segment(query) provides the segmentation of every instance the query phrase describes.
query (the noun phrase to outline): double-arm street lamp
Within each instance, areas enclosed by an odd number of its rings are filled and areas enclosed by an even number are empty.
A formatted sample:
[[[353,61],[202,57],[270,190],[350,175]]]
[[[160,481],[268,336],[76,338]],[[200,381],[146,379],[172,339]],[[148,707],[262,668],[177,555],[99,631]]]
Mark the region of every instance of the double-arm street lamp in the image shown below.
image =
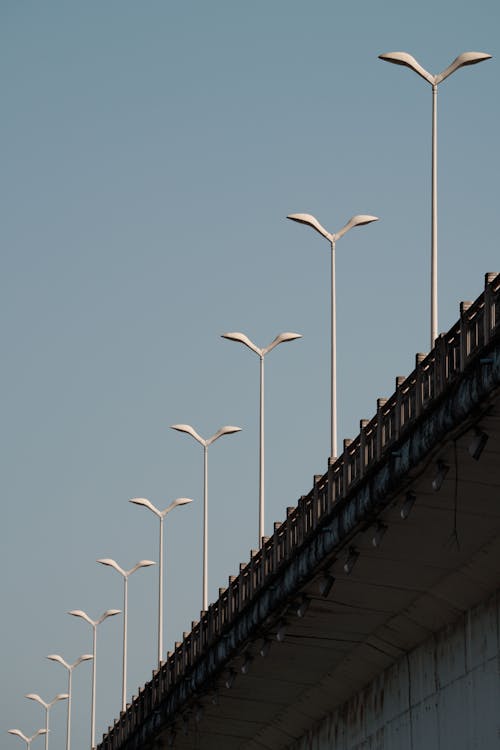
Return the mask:
[[[147,498],[135,498],[128,501],[134,504],[148,508],[152,512],[159,518],[160,525],[159,536],[159,582],[158,605],[158,667],[161,666],[163,650],[163,593],[164,559],[163,548],[164,526],[164,520],[170,511],[179,506],[193,502],[188,498],[178,498],[162,511],[155,506]]]
[[[122,676],[122,711],[126,711],[127,677],[127,635],[128,613],[128,577],[141,568],[150,566],[156,563],[150,560],[142,560],[135,565],[130,570],[126,571],[118,565],[114,559],[105,559],[98,559],[97,562],[103,565],[111,567],[122,575],[124,583],[123,624],[123,653]]]
[[[335,252],[336,242],[354,227],[368,224],[378,220],[378,217],[367,215],[355,215],[336,233],[332,233],[326,230],[313,215],[303,213],[287,215],[287,218],[299,223],[307,225],[313,228],[322,236],[329,241],[331,248],[331,273],[330,296],[330,315],[331,319],[330,332],[330,353],[331,357],[330,386],[331,415],[330,424],[330,454],[333,458],[338,456],[337,447],[337,415],[336,350],[336,287],[335,264]]]
[[[186,424],[177,424],[170,427],[173,429],[191,435],[195,440],[203,446],[204,452],[204,499],[203,522],[203,561],[202,584],[202,595],[203,605],[202,607],[205,612],[208,608],[208,447],[218,439],[224,435],[235,433],[242,429],[235,426],[226,426],[222,427],[213,435],[207,439],[203,439],[194,428]]]
[[[39,729],[35,734],[28,738],[21,730],[17,729],[10,729],[7,733],[17,736],[23,740],[26,744],[26,748],[29,749],[33,740],[40,735],[48,733],[46,729]]]
[[[490,58],[490,54],[479,52],[466,52],[461,54],[443,71],[436,75],[431,74],[421,66],[413,56],[405,52],[392,52],[379,55],[379,59],[392,63],[408,67],[414,71],[432,86],[432,138],[431,215],[431,305],[430,328],[430,348],[432,349],[438,334],[438,294],[437,290],[438,282],[437,235],[437,95],[438,85],[461,67],[478,63]]]
[[[49,718],[50,710],[54,704],[62,700],[68,699],[68,694],[62,693],[57,695],[49,702],[44,701],[38,694],[30,693],[24,696],[25,697],[38,703],[44,708],[45,712],[45,750],[48,750],[49,736]]]
[[[122,610],[114,609],[108,609],[96,620],[92,620],[83,610],[72,610],[67,613],[70,615],[81,618],[91,626],[93,631],[92,669],[92,689],[91,712],[91,750],[95,749],[95,717],[96,695],[96,679],[97,657],[96,649],[97,643],[96,638],[97,628],[103,621],[112,616],[120,614]]]
[[[259,441],[259,523],[258,546],[260,549],[265,531],[265,498],[264,475],[265,465],[264,442],[264,357],[273,349],[280,344],[289,341],[302,337],[301,333],[285,332],[278,335],[267,347],[261,348],[257,347],[246,335],[240,332],[229,332],[221,335],[223,338],[241,343],[259,356],[260,360],[260,418]]]
[[[71,713],[72,691],[72,672],[79,664],[85,661],[90,660],[93,658],[91,654],[83,654],[72,664],[70,664],[63,659],[59,654],[51,654],[46,657],[50,660],[59,663],[68,671],[68,686],[67,721],[66,744],[66,750],[70,750],[71,740]]]

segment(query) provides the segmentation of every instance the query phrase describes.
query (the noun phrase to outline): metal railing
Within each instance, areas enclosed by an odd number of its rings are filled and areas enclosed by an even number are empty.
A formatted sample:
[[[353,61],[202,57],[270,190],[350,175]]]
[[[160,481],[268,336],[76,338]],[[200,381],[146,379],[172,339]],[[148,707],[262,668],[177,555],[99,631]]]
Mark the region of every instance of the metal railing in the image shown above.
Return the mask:
[[[219,590],[219,597],[184,636],[162,665],[109,730],[100,746],[102,750],[117,750],[158,707],[178,681],[196,664],[207,648],[215,642],[252,600],[287,563],[330,512],[336,503],[360,481],[366,473],[385,457],[386,452],[404,435],[426,409],[454,383],[468,364],[500,330],[500,274],[486,274],[485,291],[472,303],[460,303],[460,320],[446,333],[437,337],[434,348],[428,355],[416,354],[416,369],[406,378],[396,377],[396,390],[389,399],[378,399],[376,415],[369,421],[361,420],[359,434],[353,441],[345,440],[343,453],[339,458],[330,460],[327,473],[314,477],[314,485],[308,495],[300,498],[296,507],[288,507],[285,521],[274,525],[274,535],[264,539],[261,549],[252,551],[249,563],[240,565],[239,575],[230,577],[228,587]]]

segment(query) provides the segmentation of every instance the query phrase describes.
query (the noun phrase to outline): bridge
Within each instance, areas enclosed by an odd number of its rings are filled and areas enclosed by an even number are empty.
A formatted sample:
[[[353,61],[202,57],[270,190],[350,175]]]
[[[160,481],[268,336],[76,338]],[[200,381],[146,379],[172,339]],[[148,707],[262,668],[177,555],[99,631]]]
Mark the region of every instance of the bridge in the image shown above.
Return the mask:
[[[429,355],[417,354],[415,370],[407,377],[398,377],[392,397],[378,400],[374,418],[361,421],[358,438],[344,441],[343,455],[329,460],[326,473],[316,476],[311,491],[288,510],[286,518],[250,557],[188,633],[102,738],[100,750],[143,750],[172,747],[182,750],[258,750],[263,748],[304,750],[390,748],[487,748],[500,747],[500,274],[486,274],[484,293],[473,303],[460,303],[460,319],[447,333],[439,335]]]

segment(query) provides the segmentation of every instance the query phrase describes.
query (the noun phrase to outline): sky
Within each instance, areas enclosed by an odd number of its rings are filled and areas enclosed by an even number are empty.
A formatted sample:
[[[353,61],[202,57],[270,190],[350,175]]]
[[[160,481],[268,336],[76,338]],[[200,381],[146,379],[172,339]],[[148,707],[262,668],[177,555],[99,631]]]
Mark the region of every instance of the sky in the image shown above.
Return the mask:
[[[35,692],[47,701],[66,689],[66,671],[44,657],[57,652],[70,662],[91,649],[91,628],[66,612],[80,608],[96,619],[106,608],[122,608],[122,579],[94,561],[109,556],[128,569],[141,559],[158,560],[158,519],[127,500],[144,496],[162,509],[179,496],[194,502],[173,511],[166,521],[165,651],[189,629],[201,610],[203,473],[202,446],[168,426],[188,422],[207,438],[224,424],[243,428],[213,444],[209,452],[209,601],[213,601],[258,544],[258,357],[242,346],[219,337],[226,331],[242,331],[261,347],[285,330],[304,337],[277,347],[266,359],[266,534],[327,467],[329,441],[329,246],[316,232],[286,220],[287,213],[310,212],[333,233],[357,213],[376,214],[378,222],[350,231],[337,245],[337,284],[339,441],[358,435],[360,419],[373,417],[377,398],[392,395],[395,377],[412,372],[416,353],[429,351],[431,87],[410,70],[377,60],[379,53],[409,51],[432,73],[440,72],[463,50],[486,51],[494,59],[458,71],[438,88],[439,331],[445,331],[457,320],[459,302],[481,294],[485,272],[498,271],[499,78],[498,37],[500,6],[497,0],[341,1],[255,0],[171,1],[91,0],[0,0],[1,173],[1,379],[0,478],[2,494],[0,642],[3,646],[0,703],[0,732],[17,727],[30,736],[45,723],[43,710],[23,696]],[[136,572],[129,584],[128,699],[149,679],[156,660],[157,566]],[[109,619],[98,628],[97,739],[112,724],[120,709],[122,616]],[[84,663],[73,673],[73,748],[90,744],[90,665]],[[51,711],[50,750],[65,748],[65,706],[60,702]],[[19,738],[5,736],[1,747],[20,747]]]

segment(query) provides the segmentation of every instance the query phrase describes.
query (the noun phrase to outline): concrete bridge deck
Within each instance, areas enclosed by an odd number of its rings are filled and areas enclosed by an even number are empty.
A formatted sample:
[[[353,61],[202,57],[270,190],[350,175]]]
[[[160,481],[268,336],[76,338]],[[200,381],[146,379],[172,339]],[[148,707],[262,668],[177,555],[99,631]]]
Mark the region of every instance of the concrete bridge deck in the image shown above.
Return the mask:
[[[415,369],[408,378],[396,378],[396,390],[389,400],[379,400],[373,420],[361,423],[358,438],[345,442],[343,456],[330,460],[326,474],[315,477],[314,486],[250,558],[188,634],[103,738],[100,750],[133,750],[168,747],[184,750],[246,750],[290,748],[315,724],[428,637],[454,621],[467,609],[491,595],[500,586],[500,275],[487,274],[484,293],[472,304],[462,303],[459,322],[439,338],[428,356],[418,355]]]

